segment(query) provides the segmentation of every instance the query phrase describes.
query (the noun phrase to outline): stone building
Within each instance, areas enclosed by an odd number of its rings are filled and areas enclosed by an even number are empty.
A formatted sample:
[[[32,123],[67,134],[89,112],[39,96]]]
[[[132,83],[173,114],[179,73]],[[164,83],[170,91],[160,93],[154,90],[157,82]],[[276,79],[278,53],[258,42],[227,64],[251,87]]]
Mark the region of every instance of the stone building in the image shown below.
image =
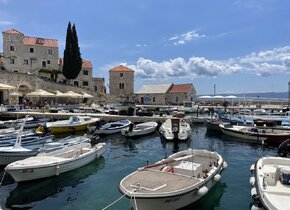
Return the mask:
[[[131,69],[122,65],[118,65],[120,66],[115,67],[110,70],[109,71],[109,83],[110,95],[113,96],[121,98],[125,98],[128,100],[132,100],[132,99],[134,92],[134,71]]]
[[[194,101],[196,98],[196,92],[194,86],[191,84],[179,84],[168,83],[164,84],[151,84],[143,85],[137,94],[137,100],[138,100],[140,104],[157,105],[183,105],[184,100],[185,101]]]
[[[183,105],[183,102],[186,101],[194,101],[196,98],[196,91],[193,85],[194,84],[174,84],[170,90],[169,89],[168,99],[170,104],[179,105]]]
[[[58,40],[54,39],[50,39],[37,37],[26,36],[22,33],[14,29],[13,29],[2,32],[3,38],[3,65],[6,70],[12,72],[16,72],[34,74],[38,74],[39,70],[44,69],[58,69],[58,59],[59,55],[58,50]]]
[[[138,102],[141,104],[154,105],[164,105],[168,104],[168,93],[171,88],[172,88],[173,84],[171,83],[167,83],[165,84],[147,84],[142,86],[140,90],[136,93]]]

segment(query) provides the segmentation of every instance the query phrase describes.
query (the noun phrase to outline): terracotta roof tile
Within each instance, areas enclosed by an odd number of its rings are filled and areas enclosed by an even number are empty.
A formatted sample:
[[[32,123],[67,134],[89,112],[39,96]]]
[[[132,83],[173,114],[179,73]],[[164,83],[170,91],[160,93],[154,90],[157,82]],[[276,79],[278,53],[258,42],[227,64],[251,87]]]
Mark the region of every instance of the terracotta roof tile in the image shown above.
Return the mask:
[[[87,68],[92,69],[93,67],[91,61],[87,60],[82,60],[82,68]]]
[[[82,68],[93,69],[93,67],[91,61],[87,60],[82,60]],[[62,66],[63,66],[63,58],[59,58],[59,65]]]
[[[168,92],[173,93],[184,93],[190,91],[190,89],[194,86],[191,84],[174,84],[170,91]]]
[[[22,33],[14,29],[9,29],[11,30],[7,30],[2,33],[13,34],[20,34],[24,35]]]
[[[129,68],[122,65],[118,65],[120,66],[117,66],[113,68],[110,70],[108,71],[112,72],[110,71],[117,72],[135,72],[133,70]]]
[[[27,45],[36,46],[43,46],[47,47],[58,48],[58,40],[54,39],[40,38],[35,37],[31,37],[25,36],[23,40],[23,44]]]

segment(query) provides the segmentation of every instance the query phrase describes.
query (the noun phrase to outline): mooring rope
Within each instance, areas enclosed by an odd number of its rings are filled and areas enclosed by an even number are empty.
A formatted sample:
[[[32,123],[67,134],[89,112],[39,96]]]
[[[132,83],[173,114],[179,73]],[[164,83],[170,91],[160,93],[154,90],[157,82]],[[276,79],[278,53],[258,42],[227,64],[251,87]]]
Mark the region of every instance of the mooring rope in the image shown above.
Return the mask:
[[[0,183],[0,188],[2,185],[2,183],[6,174],[6,170],[5,169]]]
[[[104,210],[109,208],[120,200],[127,195],[125,194],[123,195],[113,202],[101,210]]]

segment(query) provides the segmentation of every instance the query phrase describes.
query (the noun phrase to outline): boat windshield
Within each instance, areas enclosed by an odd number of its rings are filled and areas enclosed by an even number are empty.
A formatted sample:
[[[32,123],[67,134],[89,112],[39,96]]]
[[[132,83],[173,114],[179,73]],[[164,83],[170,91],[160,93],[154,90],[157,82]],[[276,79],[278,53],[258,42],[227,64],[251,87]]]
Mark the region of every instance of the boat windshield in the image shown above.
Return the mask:
[[[282,183],[286,185],[290,185],[290,173],[289,169],[285,170],[281,169],[281,174],[280,178]]]

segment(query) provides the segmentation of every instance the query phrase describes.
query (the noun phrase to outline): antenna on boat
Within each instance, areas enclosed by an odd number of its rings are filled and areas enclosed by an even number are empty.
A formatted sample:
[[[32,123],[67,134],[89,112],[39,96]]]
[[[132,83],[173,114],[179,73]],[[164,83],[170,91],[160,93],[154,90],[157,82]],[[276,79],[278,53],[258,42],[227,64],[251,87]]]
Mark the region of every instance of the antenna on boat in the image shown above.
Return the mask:
[[[21,124],[20,128],[19,128],[16,141],[14,145],[14,148],[20,148],[21,146],[22,132],[25,125],[25,123],[27,119],[29,116],[30,115],[26,115],[26,116],[22,123]]]

